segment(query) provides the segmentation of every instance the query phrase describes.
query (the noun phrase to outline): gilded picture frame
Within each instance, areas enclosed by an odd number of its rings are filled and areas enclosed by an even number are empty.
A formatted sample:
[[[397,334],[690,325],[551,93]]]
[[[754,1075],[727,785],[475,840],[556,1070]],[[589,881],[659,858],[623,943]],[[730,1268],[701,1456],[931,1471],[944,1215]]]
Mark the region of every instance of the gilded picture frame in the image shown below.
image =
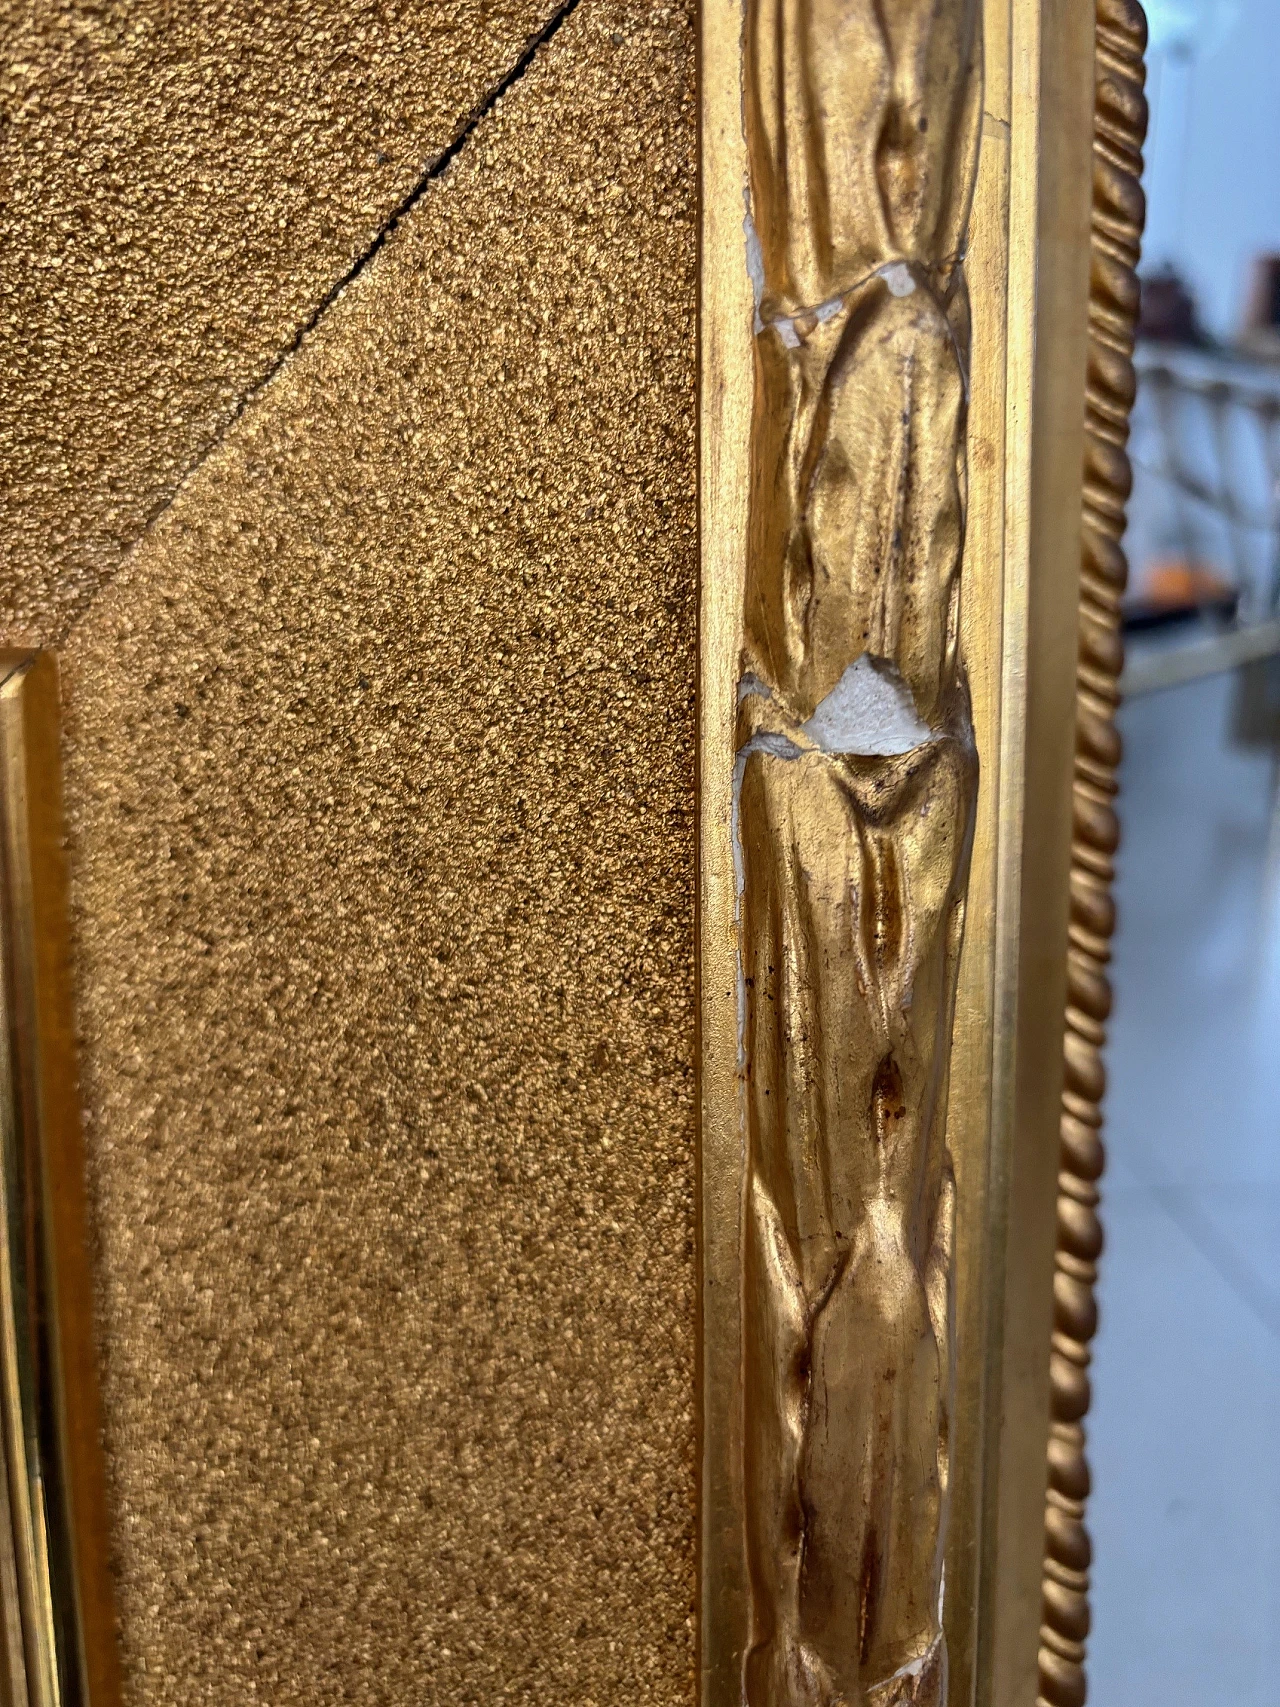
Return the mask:
[[[1089,1630],[1086,1417],[1097,1264],[1116,779],[1127,423],[1134,391],[1145,27],[1138,0],[703,0],[700,15],[698,843],[698,1676],[699,1707],[1081,1706]],[[4,1438],[0,1548],[4,1699],[37,1707],[119,1701],[66,936],[55,658],[36,650],[7,652],[0,668],[0,813],[7,1033],[0,1371]]]
[[[1084,1433],[1096,1268],[1115,775],[1127,431],[1137,290],[1145,25],[1138,6],[1105,0],[1096,9],[1014,5],[883,8],[854,25],[838,7],[703,7],[702,528],[702,1703],[770,1707],[815,1702],[1082,1702],[1089,1613]]]

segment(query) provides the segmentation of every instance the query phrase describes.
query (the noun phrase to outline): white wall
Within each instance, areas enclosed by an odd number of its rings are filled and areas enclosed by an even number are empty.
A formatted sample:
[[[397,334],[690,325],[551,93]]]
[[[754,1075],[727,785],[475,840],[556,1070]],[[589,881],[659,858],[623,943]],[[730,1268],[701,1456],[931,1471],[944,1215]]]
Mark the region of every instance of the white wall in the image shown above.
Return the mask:
[[[1236,332],[1243,306],[1249,260],[1261,250],[1280,251],[1280,0],[1234,0],[1235,22],[1189,62],[1159,49],[1150,56],[1148,88],[1153,103],[1146,183],[1149,202],[1145,265],[1172,260],[1194,288],[1206,328],[1223,338]]]

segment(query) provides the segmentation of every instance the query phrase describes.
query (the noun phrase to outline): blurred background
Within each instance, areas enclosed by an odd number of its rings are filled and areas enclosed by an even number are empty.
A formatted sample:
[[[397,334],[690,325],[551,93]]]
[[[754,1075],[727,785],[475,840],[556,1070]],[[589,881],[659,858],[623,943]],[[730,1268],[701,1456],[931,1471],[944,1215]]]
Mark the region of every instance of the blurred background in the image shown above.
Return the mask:
[[[1277,1707],[1280,1691],[1280,824],[1275,804],[1280,709],[1280,0],[1146,0],[1151,32],[1140,384],[1134,422],[1122,810],[1108,1116],[1107,1226],[1091,1432],[1096,1560],[1090,1695],[1097,1707]]]

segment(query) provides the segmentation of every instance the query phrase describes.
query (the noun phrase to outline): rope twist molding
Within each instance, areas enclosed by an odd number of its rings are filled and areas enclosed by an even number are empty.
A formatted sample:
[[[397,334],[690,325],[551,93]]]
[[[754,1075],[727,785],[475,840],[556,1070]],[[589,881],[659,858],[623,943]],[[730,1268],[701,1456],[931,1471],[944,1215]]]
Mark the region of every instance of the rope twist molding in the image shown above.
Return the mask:
[[[1137,272],[1145,205],[1140,183],[1147,114],[1144,86],[1145,17],[1137,0],[1098,0],[1089,343],[1068,979],[1051,1375],[1051,1410],[1039,1664],[1039,1707],[1081,1707],[1086,1698],[1085,1655],[1090,1619],[1088,1594],[1091,1547],[1084,1519],[1090,1484],[1083,1423],[1090,1401],[1089,1346],[1098,1325],[1094,1290],[1103,1238],[1098,1212],[1104,1157],[1101,1134],[1105,1073],[1101,1057],[1112,994],[1106,973],[1114,924],[1113,861],[1120,831],[1113,804],[1121,745],[1115,722],[1122,664],[1121,603],[1128,570],[1121,544],[1132,477],[1126,447],[1136,380],[1132,361],[1139,289]]]

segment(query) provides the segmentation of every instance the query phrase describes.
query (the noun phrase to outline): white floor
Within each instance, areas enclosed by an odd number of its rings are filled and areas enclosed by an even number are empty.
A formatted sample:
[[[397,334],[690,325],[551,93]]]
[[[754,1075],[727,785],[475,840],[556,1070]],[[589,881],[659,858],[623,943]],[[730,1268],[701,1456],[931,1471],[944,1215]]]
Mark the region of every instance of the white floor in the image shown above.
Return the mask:
[[[1222,677],[1134,701],[1124,710],[1123,851],[1118,888],[1121,918],[1115,961],[1116,1008],[1109,1059],[1107,1225],[1090,1453],[1094,1470],[1095,1606],[1089,1697],[1102,1707],[1280,1707],[1280,829],[1272,804],[1274,761],[1269,750],[1233,747],[1228,735],[1232,681]]]

